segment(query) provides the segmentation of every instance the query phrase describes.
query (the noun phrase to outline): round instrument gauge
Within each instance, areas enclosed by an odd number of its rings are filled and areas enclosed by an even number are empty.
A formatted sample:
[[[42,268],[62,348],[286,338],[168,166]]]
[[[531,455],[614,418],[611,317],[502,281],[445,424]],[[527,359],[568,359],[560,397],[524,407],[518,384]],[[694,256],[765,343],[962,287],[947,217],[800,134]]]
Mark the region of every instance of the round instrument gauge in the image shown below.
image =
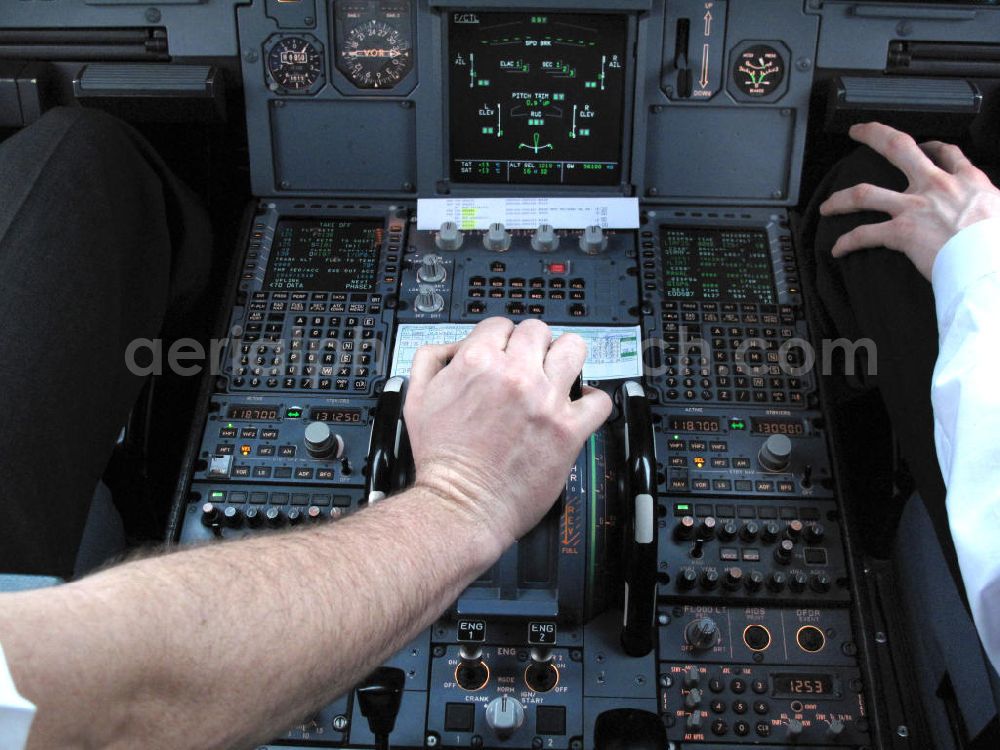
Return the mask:
[[[408,39],[398,28],[382,20],[372,19],[351,28],[347,33],[340,47],[338,58],[338,66],[355,87],[369,89],[385,88],[395,86],[410,70],[412,63],[412,50]]]
[[[319,82],[323,74],[323,54],[317,43],[304,37],[296,36],[278,38],[266,53],[266,62],[267,70],[272,82],[271,89],[284,89],[289,92],[306,93]]]
[[[733,69],[733,76],[735,84],[742,93],[751,97],[764,97],[776,91],[784,79],[786,66],[783,57],[773,46],[758,44],[743,49],[736,58]]]

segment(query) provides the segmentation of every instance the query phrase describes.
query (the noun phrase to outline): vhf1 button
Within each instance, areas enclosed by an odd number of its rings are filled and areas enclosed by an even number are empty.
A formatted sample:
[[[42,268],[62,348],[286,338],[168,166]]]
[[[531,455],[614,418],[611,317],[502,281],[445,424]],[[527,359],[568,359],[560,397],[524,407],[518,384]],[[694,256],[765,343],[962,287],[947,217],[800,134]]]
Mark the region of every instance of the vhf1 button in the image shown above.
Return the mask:
[[[483,621],[471,620],[459,620],[457,624],[457,640],[461,642],[485,642],[485,624]]]
[[[553,645],[556,643],[557,629],[555,623],[543,622],[530,622],[528,629],[528,641],[529,645]]]

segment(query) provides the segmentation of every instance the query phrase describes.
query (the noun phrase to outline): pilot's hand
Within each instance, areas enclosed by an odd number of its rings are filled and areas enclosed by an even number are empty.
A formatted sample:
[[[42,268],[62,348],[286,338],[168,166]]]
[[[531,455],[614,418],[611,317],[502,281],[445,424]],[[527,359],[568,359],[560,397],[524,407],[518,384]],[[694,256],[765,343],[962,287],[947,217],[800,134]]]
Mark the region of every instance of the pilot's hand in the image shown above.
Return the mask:
[[[860,226],[841,236],[832,249],[833,255],[839,257],[863,248],[884,247],[903,252],[926,278],[930,279],[935,258],[946,242],[962,229],[984,219],[1000,216],[1000,192],[983,172],[972,165],[957,146],[934,141],[918,145],[909,135],[875,122],[852,126],[850,131],[851,138],[871,147],[903,172],[910,184],[903,193],[864,183],[834,193],[820,207],[820,213],[826,216],[861,211],[875,211],[890,214],[890,221]]]
[[[583,367],[587,347],[579,335],[563,334],[552,344],[550,328],[539,320],[527,320],[516,326],[505,318],[490,318],[478,324],[465,340],[450,345],[426,346],[417,351],[411,370],[404,413],[416,469],[416,484],[454,502],[458,511],[468,513],[471,521],[487,529],[504,548],[536,525],[563,490],[569,470],[588,436],[600,427],[610,414],[612,402],[604,392],[586,387],[581,399],[570,401],[570,389]]]

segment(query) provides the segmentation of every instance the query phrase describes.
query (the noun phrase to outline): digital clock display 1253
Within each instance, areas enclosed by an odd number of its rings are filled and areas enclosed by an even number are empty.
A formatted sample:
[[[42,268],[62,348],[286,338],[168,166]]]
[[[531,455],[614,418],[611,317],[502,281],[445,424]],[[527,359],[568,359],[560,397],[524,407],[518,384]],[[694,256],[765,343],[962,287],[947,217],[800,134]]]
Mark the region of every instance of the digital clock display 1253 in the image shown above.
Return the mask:
[[[773,696],[778,697],[797,697],[830,698],[839,697],[835,689],[834,679],[832,675],[819,673],[779,673],[773,675]]]

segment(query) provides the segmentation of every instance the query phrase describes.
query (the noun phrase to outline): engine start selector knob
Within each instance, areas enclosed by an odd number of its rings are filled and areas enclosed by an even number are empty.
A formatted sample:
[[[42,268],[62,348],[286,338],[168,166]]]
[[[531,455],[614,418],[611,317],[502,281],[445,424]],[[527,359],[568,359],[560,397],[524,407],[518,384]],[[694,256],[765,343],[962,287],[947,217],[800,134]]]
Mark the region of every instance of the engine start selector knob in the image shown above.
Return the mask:
[[[446,277],[446,269],[443,263],[441,256],[434,254],[428,254],[423,257],[418,268],[416,273],[418,281],[431,284],[443,282]]]
[[[502,223],[492,223],[483,236],[483,243],[487,250],[501,253],[509,250],[511,243],[511,236]]]
[[[759,463],[766,471],[779,472],[788,468],[791,459],[792,449],[792,442],[787,436],[778,434],[769,436],[759,451],[758,457]]]
[[[487,723],[500,739],[506,739],[524,724],[525,718],[525,710],[521,703],[513,697],[503,695],[494,699],[486,705],[485,717]]]
[[[464,236],[457,226],[454,222],[444,222],[435,236],[435,244],[438,249],[445,251],[456,251],[460,249],[463,243]]]
[[[440,312],[444,307],[444,298],[435,290],[433,286],[421,284],[418,289],[414,305],[417,311],[424,313],[433,313]]]
[[[312,422],[306,427],[304,438],[306,449],[311,456],[318,459],[329,459],[342,457],[344,448],[344,441],[340,435],[332,432],[328,424],[321,422]]]

